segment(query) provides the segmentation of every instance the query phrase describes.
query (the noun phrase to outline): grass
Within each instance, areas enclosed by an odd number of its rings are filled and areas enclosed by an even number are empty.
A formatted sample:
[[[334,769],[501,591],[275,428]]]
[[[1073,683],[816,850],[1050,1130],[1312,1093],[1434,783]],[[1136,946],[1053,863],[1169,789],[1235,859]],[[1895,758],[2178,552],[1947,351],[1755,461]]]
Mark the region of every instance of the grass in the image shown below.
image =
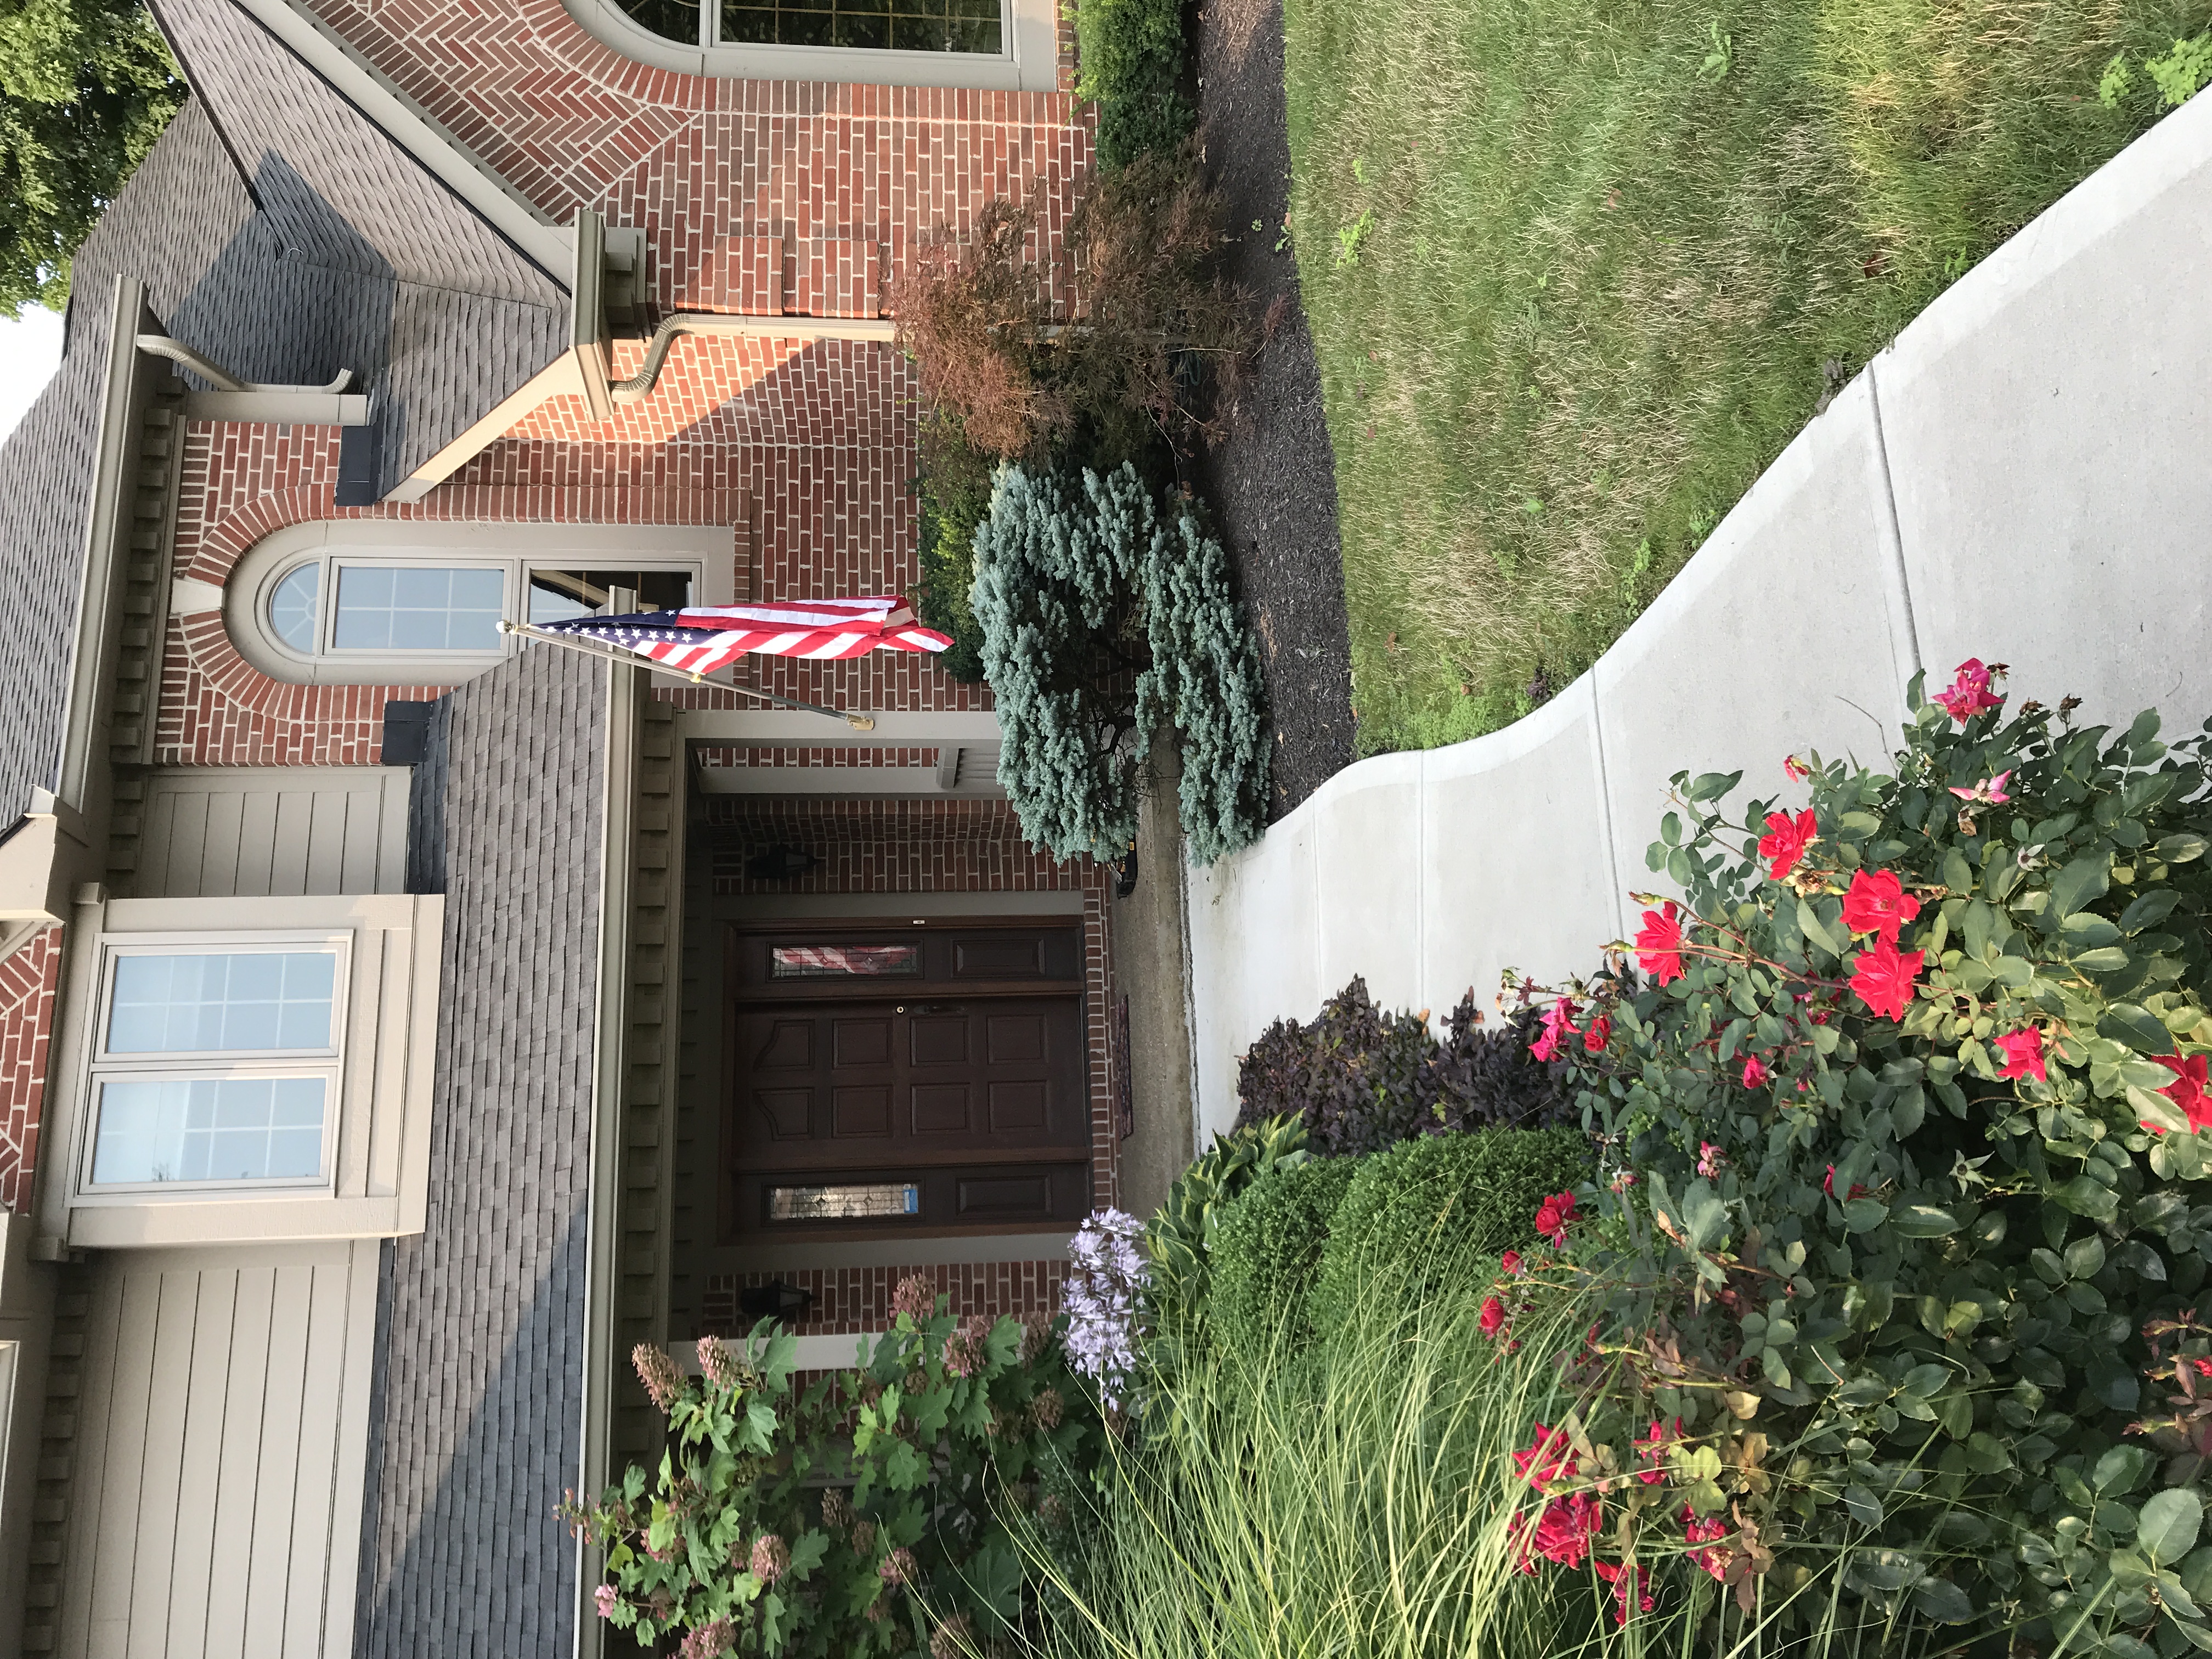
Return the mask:
[[[1149,1418],[1145,1444],[1113,1468],[1081,1549],[1036,1550],[1031,1571],[1055,1591],[1066,1616],[1044,1650],[1057,1659],[1529,1659],[1574,1651],[1567,1631],[1595,1625],[1590,1580],[1515,1572],[1516,1546],[1505,1529],[1514,1475],[1510,1454],[1528,1441],[1528,1425],[1568,1408],[1547,1357],[1575,1340],[1572,1309],[1509,1364],[1479,1334],[1477,1298],[1459,1293],[1431,1303],[1420,1320],[1372,1317],[1294,1359],[1279,1350],[1256,1364],[1216,1361],[1188,1369],[1174,1389],[1172,1431]]]
[[[1289,1319],[1262,1353],[1200,1346],[1162,1388],[1133,1443],[1117,1443],[1093,1500],[1075,1496],[1077,1522],[1049,1535],[1032,1525],[1021,1535],[1028,1576],[1054,1614],[1040,1632],[989,1651],[1030,1659],[1920,1659],[1957,1648],[1955,1632],[1876,1609],[1842,1589],[1863,1552],[1802,1544],[1744,1612],[1708,1579],[1673,1559],[1683,1546],[1648,1532],[1638,1547],[1660,1605],[1620,1626],[1610,1591],[1589,1568],[1523,1571],[1514,1516],[1525,1497],[1511,1455],[1531,1443],[1534,1425],[1588,1412],[1604,1382],[1570,1385],[1556,1360],[1578,1346],[1595,1306],[1565,1297],[1516,1317],[1513,1348],[1481,1334],[1480,1302],[1496,1278],[1496,1257],[1447,1258],[1441,1283],[1413,1304],[1393,1268],[1310,1347],[1292,1347]]]
[[[2212,22],[2211,0],[1285,0],[1293,234],[1334,449],[1360,742],[1365,752],[1459,741],[1517,719],[1539,667],[1555,690],[1587,667],[1639,612],[1815,410],[1829,366],[1852,374],[1951,282],[2157,118],[2159,94],[2143,63]],[[2110,107],[2098,95],[2108,64],[2123,52],[2136,69]]]

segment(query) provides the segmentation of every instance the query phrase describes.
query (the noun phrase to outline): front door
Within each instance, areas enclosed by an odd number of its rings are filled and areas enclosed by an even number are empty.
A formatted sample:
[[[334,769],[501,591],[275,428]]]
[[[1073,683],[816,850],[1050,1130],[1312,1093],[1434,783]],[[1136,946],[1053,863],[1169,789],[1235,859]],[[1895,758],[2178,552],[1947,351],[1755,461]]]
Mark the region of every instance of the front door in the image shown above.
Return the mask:
[[[732,1239],[1012,1231],[1078,1223],[1090,1208],[1090,1109],[1079,927],[1065,924],[931,923],[925,926],[793,925],[731,930],[730,1128],[726,1235]]]

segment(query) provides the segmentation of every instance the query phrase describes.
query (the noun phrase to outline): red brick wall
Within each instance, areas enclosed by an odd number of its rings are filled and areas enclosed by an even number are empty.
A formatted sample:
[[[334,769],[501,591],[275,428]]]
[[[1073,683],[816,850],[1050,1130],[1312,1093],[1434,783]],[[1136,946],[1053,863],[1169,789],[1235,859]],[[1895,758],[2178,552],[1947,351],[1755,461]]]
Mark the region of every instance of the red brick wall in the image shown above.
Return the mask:
[[[751,1322],[741,1319],[738,1307],[738,1291],[776,1280],[814,1293],[815,1299],[804,1316],[789,1326],[796,1335],[825,1335],[881,1332],[890,1325],[890,1299],[901,1279],[919,1273],[931,1283],[935,1293],[948,1295],[951,1314],[1021,1315],[1031,1312],[1055,1313],[1069,1265],[1061,1260],[1006,1262],[784,1270],[710,1276],[706,1282],[696,1337],[747,1335]]]
[[[818,242],[855,241],[882,246],[896,268],[906,241],[944,220],[957,222],[988,194],[1027,195],[1040,182],[1055,202],[1091,158],[1090,118],[1066,93],[1013,93],[717,79],[655,70],[624,57],[584,30],[557,0],[483,0],[465,6],[417,0],[310,0],[317,15],[456,138],[559,224],[587,205],[648,232],[656,297],[672,309],[701,288],[700,269],[729,257],[732,239],[769,237],[803,249]],[[1070,85],[1072,35],[1063,29],[1060,84]]]
[[[50,927],[34,936],[0,964],[0,1207],[18,1213],[28,1206],[36,1163],[52,1025],[63,952],[64,928]]]

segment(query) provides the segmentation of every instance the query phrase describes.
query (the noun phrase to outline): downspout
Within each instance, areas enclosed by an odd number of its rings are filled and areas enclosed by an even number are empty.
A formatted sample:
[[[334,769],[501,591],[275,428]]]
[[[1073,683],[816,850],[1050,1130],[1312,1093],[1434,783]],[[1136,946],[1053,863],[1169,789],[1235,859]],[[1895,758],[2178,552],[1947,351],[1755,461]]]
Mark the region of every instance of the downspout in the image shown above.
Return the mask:
[[[894,338],[896,324],[890,319],[836,319],[726,313],[678,313],[663,319],[653,337],[639,373],[611,385],[612,399],[617,405],[641,403],[652,393],[676,338],[681,336],[777,338],[842,339],[889,343]]]

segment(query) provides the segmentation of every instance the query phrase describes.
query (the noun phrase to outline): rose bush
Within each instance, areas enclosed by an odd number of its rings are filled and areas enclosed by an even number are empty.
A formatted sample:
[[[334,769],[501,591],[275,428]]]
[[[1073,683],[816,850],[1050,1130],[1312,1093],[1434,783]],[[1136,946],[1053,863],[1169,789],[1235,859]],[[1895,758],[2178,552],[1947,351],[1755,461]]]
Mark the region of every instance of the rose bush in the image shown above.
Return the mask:
[[[1531,1431],[1521,1474],[1526,1562],[1594,1563],[1625,1621],[1657,1604],[1788,1636],[1838,1625],[1941,1627],[1935,1640],[1992,1651],[2166,1656],[2212,1647],[2212,1550],[2197,1547],[2212,1430],[2212,1328],[2196,1312],[2212,1255],[2212,1109],[2205,1087],[2212,816],[2202,733],[2167,744],[2151,711],[2123,730],[2073,726],[2071,705],[2005,707],[2001,668],[1972,662],[1933,700],[1913,681],[1904,743],[1888,772],[1813,758],[1787,763],[1811,798],[1799,811],[1755,799],[1735,822],[1719,807],[1741,775],[1681,776],[1649,861],[1681,890],[1680,902],[1648,896],[1638,937],[1595,981],[1551,993],[1542,1043],[1575,1068],[1582,1110],[1605,1158],[1587,1218],[1553,1205],[1555,1243],[1498,1285],[1497,1341],[1549,1297],[1608,1290],[1606,1316],[1565,1364],[1587,1390],[1583,1411]]]
[[[1053,1495],[1097,1465],[1103,1434],[1091,1393],[1069,1375],[1056,1332],[1042,1316],[956,1319],[919,1278],[899,1285],[893,1329],[877,1341],[867,1364],[793,1388],[794,1338],[758,1334],[737,1353],[710,1337],[699,1344],[702,1376],[684,1377],[662,1350],[641,1345],[635,1357],[640,1376],[668,1422],[667,1448],[656,1473],[635,1465],[596,1503],[567,1504],[562,1514],[604,1553],[605,1580],[596,1593],[599,1613],[647,1650],[706,1659],[730,1652],[810,1656],[966,1653],[1024,1626],[1036,1611],[1010,1528],[1035,1513],[1048,1530],[1065,1521],[1065,1502]]]

